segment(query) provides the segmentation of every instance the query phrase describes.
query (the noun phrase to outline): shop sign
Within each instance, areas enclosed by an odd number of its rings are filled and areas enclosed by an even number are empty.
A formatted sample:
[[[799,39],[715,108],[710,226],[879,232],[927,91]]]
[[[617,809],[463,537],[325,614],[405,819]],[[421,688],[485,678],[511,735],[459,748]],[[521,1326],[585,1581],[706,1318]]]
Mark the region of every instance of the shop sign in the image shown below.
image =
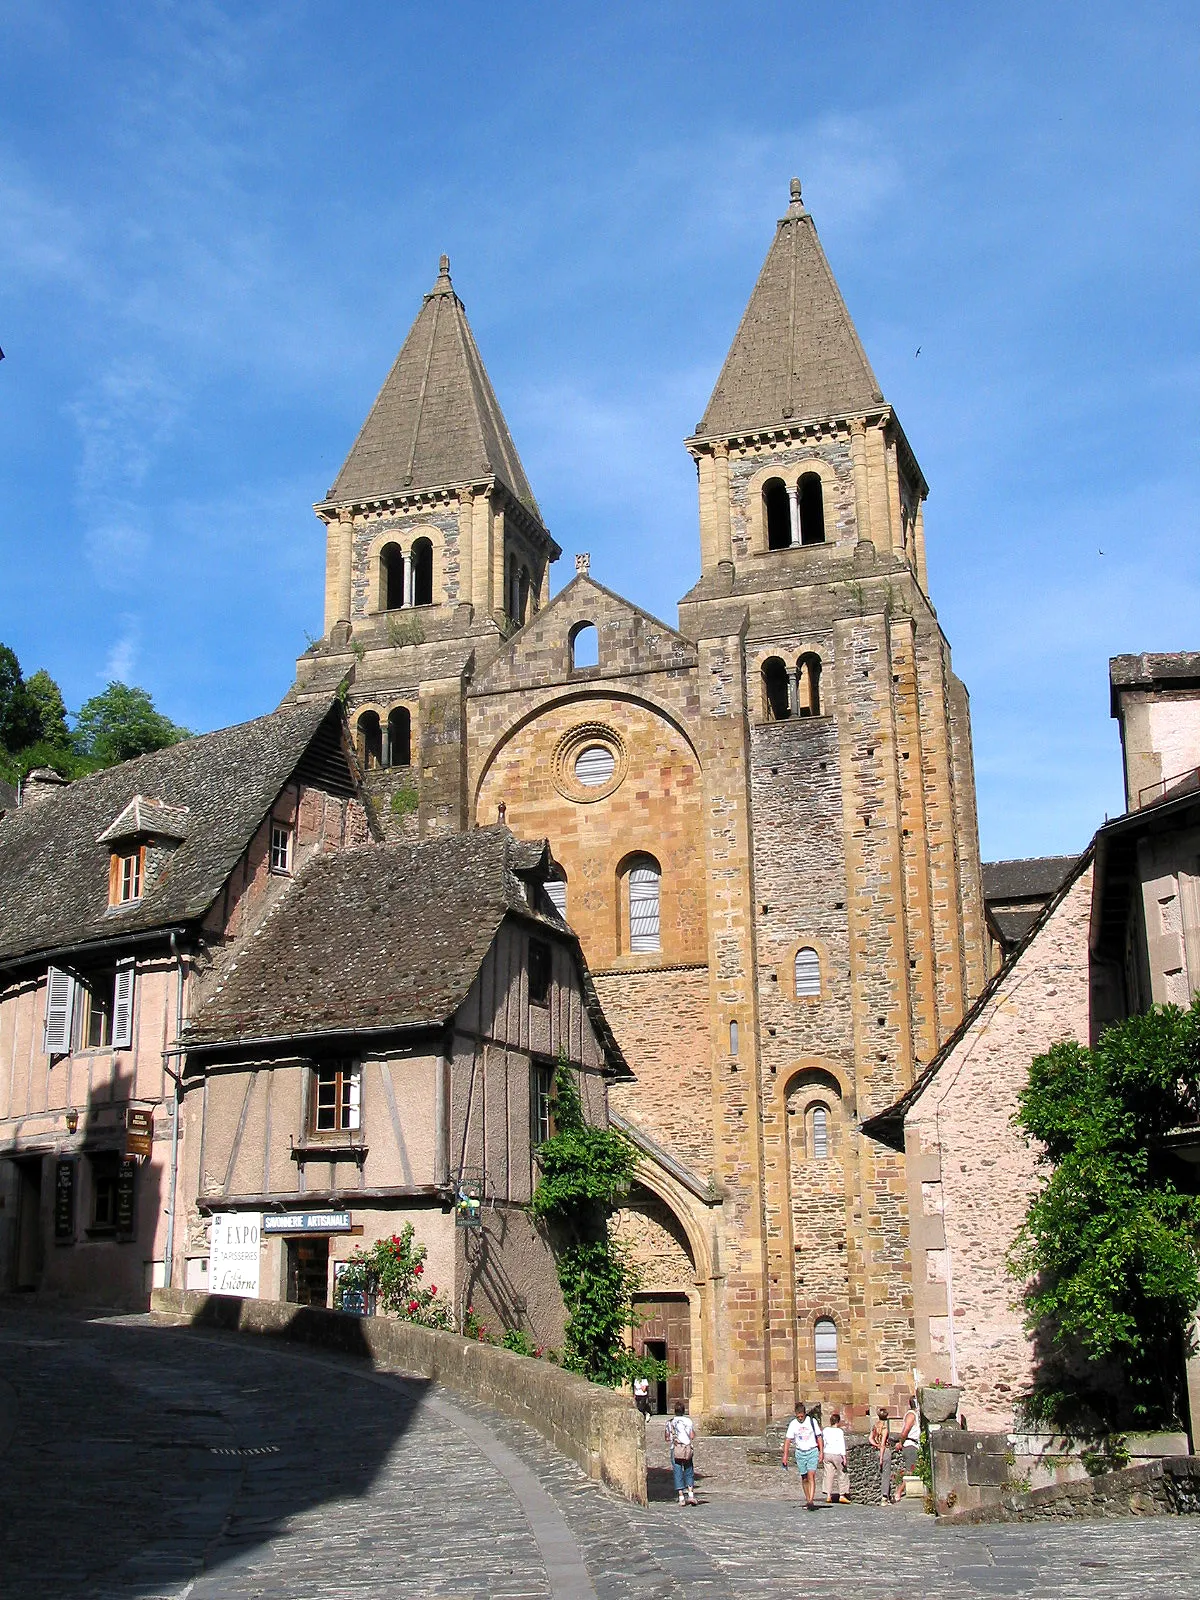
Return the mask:
[[[57,1241],[73,1242],[75,1238],[75,1190],[77,1161],[64,1159],[56,1162],[54,1202],[54,1236]]]
[[[318,1211],[320,1212],[269,1213],[264,1216],[262,1230],[265,1235],[324,1233],[349,1233],[352,1227],[351,1214],[347,1211]]]
[[[262,1217],[257,1213],[214,1213],[211,1220],[208,1292],[251,1298],[259,1298],[260,1241]]]
[[[117,1235],[132,1239],[135,1233],[135,1186],[136,1162],[133,1158],[127,1157],[121,1160],[118,1167],[116,1191],[116,1212],[115,1221]]]
[[[152,1155],[153,1133],[153,1111],[146,1109],[128,1108],[126,1122],[125,1149],[125,1157],[148,1158]]]

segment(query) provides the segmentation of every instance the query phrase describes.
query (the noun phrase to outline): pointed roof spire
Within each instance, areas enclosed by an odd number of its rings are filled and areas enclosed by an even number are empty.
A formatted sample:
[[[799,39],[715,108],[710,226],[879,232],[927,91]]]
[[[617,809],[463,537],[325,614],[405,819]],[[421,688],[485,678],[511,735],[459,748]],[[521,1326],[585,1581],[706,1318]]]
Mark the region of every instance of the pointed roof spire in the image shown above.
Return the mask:
[[[881,391],[832,274],[811,217],[803,203],[800,179],[791,179],[788,213],[782,219],[696,434],[701,437],[729,435],[798,420],[870,410],[883,402]]]
[[[375,500],[395,494],[473,482],[494,476],[521,502],[538,514],[533,494],[469,326],[464,307],[452,287],[448,256],[442,253],[436,279],[365,422],[327,498],[335,502]]]

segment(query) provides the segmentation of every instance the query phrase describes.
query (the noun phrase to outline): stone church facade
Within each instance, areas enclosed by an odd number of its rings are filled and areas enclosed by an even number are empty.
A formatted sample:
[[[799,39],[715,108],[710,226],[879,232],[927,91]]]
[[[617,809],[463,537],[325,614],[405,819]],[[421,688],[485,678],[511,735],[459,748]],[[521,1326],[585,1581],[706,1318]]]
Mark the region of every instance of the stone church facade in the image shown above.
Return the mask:
[[[551,600],[548,569],[561,552],[545,526],[443,259],[440,272],[319,515],[327,528],[325,635],[300,659],[293,699],[343,692],[378,818],[391,836],[434,837],[504,820],[520,838],[548,838],[564,875],[557,897],[582,942],[601,1002],[637,1081],[613,1089],[611,1106],[639,1149],[638,1183],[616,1225],[644,1267],[639,1342],[666,1354],[696,1413],[738,1429],[789,1413],[798,1394],[860,1410],[908,1393],[916,1358],[904,1156],[859,1135],[860,1122],[895,1102],[936,1054],[984,983],[986,958],[968,702],[928,592],[922,508],[928,487],[893,410],[882,397],[796,184],[702,420],[686,446],[697,466],[700,570],[672,628],[594,581],[582,556],[573,579]]]

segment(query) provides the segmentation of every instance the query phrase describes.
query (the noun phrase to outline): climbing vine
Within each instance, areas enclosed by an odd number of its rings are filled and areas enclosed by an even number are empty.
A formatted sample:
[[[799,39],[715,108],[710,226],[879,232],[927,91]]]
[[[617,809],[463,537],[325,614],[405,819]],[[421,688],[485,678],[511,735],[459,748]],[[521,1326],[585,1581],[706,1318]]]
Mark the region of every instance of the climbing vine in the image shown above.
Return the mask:
[[[562,1355],[563,1367],[614,1387],[639,1374],[658,1380],[668,1375],[665,1363],[634,1355],[626,1346],[625,1333],[636,1325],[632,1298],[640,1285],[639,1274],[627,1251],[611,1238],[607,1218],[629,1191],[636,1155],[633,1145],[618,1130],[590,1125],[585,1118],[579,1092],[564,1053],[560,1055],[555,1074],[552,1135],[535,1151],[540,1174],[531,1203],[532,1214],[549,1227],[555,1247],[557,1273],[568,1315]]]

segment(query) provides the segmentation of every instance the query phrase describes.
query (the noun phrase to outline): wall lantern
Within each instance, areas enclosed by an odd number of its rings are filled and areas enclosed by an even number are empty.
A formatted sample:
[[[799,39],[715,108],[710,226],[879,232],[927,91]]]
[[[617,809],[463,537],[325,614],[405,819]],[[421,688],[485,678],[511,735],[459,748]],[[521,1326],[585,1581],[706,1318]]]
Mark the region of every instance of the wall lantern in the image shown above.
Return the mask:
[[[73,1135],[77,1131],[79,1119],[79,1112],[74,1108],[69,1108],[65,1114],[65,1120],[68,1133]]]

